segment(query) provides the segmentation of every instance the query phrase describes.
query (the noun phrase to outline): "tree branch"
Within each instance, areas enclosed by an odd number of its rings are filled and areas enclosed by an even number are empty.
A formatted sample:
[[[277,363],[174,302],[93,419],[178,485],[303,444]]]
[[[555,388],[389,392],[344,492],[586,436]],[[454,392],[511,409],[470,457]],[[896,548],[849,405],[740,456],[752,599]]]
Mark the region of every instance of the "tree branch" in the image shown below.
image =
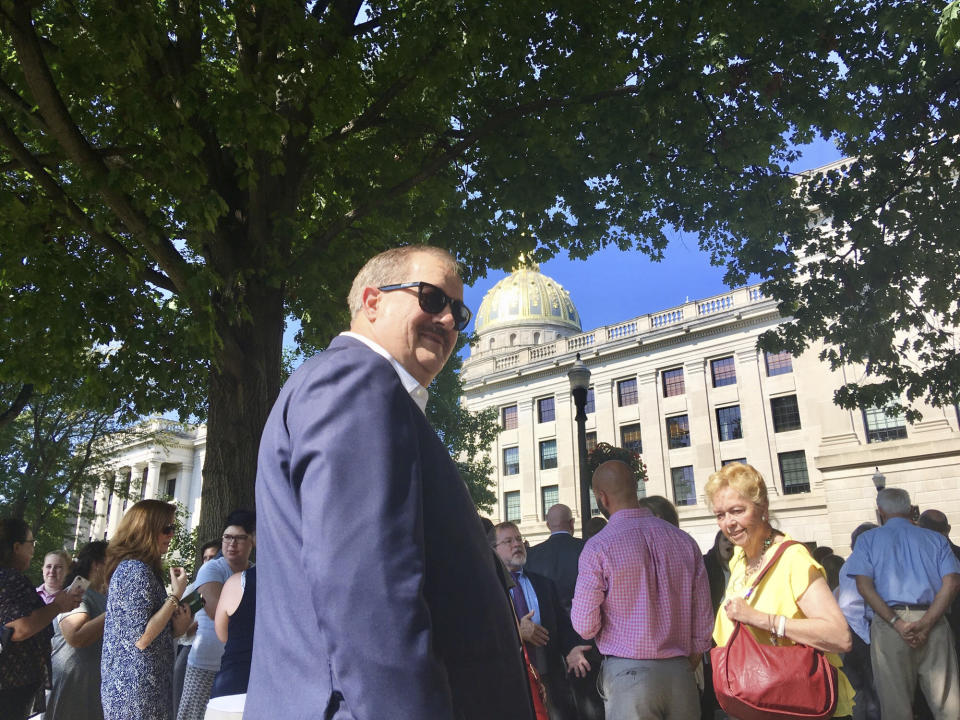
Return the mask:
[[[308,243],[309,251],[292,258],[291,269],[317,258],[339,233],[393,199],[405,193],[431,177],[455,159],[465,154],[467,150],[480,140],[499,132],[507,125],[540,111],[594,103],[613,98],[633,95],[640,91],[640,87],[635,85],[617,87],[577,97],[545,98],[506,108],[488,118],[479,128],[464,135],[460,141],[452,145],[446,145],[444,150],[430,158],[412,175],[391,187],[385,189],[377,196],[344,214]]]
[[[65,104],[56,87],[53,77],[40,48],[40,43],[34,31],[29,9],[20,3],[14,3],[12,15],[8,14],[10,5],[4,2],[6,24],[31,93],[49,129],[49,134],[88,177],[98,186],[100,195],[134,237],[138,238],[178,290],[187,290],[192,269],[169,239],[150,225],[146,217],[135,208],[129,197],[109,184],[109,170],[73,121]]]
[[[7,426],[16,419],[26,406],[33,394],[34,388],[32,384],[27,383],[23,385],[15,398],[7,409],[0,413],[0,428]]]
[[[37,159],[33,157],[8,125],[0,119],[0,143],[8,149],[20,165],[34,177],[57,209],[75,223],[106,250],[134,269],[142,279],[168,291],[176,293],[178,289],[168,276],[150,268],[140,268],[141,263],[130,251],[111,234],[97,229],[93,221],[69,196]]]

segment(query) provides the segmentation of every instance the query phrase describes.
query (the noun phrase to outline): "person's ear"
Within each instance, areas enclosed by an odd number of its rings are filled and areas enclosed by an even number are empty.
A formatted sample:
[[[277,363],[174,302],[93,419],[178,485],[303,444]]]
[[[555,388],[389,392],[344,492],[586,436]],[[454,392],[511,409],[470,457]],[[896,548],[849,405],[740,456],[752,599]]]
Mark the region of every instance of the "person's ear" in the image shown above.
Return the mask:
[[[362,293],[361,299],[362,307],[362,312],[367,321],[371,323],[375,322],[379,307],[379,304],[383,293],[377,287],[365,287]]]

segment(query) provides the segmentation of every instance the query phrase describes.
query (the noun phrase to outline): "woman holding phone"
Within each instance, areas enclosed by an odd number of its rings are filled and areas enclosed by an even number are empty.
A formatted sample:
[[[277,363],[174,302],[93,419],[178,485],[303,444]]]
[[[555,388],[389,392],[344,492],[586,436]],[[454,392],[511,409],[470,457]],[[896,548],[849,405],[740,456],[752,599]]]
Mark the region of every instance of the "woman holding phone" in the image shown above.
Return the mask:
[[[172,683],[175,639],[190,626],[191,616],[188,608],[179,603],[187,582],[184,568],[174,567],[169,572],[171,591],[168,595],[163,585],[162,558],[168,549],[175,530],[173,505],[157,500],[141,500],[127,511],[108,547],[106,573],[109,581],[101,666],[101,697],[105,720],[172,720]]]

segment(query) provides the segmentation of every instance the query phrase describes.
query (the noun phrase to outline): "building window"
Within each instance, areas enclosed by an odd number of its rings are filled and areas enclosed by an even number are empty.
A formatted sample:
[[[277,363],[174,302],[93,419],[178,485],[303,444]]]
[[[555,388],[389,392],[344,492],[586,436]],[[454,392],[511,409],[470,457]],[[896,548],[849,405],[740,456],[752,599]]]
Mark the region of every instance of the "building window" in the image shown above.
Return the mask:
[[[555,439],[541,441],[539,444],[540,470],[553,469],[557,467],[557,445]]]
[[[597,445],[597,434],[595,431],[591,431],[585,433],[586,439],[586,449],[588,453],[595,449]]]
[[[542,516],[545,517],[549,509],[554,505],[558,504],[559,500],[559,492],[557,484],[550,486],[546,486],[541,488],[542,506]]]
[[[722,466],[725,466],[729,464],[735,463],[746,464],[746,458],[744,457],[742,458],[737,458],[722,460]]]
[[[773,376],[792,372],[792,355],[786,351],[775,353],[765,352],[765,361],[767,376]]]
[[[711,370],[713,387],[719,387],[734,384],[736,384],[736,374],[734,358],[731,356],[722,358],[711,361]]]
[[[676,449],[690,446],[690,437],[688,416],[685,414],[666,418],[666,427],[669,449]]]
[[[663,397],[669,397],[685,394],[685,386],[683,368],[674,369],[663,371],[662,375]]]
[[[505,430],[516,429],[518,426],[518,410],[517,405],[502,407],[501,419],[502,417],[502,428]]]
[[[512,522],[520,522],[521,518],[520,503],[520,491],[512,491],[504,493],[504,502],[505,520]]]
[[[867,429],[867,439],[869,443],[901,439],[907,438],[906,426],[902,416],[894,413],[887,413],[883,408],[869,408],[864,411],[865,424]]]
[[[176,483],[176,477],[168,479],[167,484],[166,493],[167,497],[171,499],[175,497]]]
[[[738,439],[742,438],[741,415],[739,405],[726,407],[716,409],[716,412],[719,441],[726,441]]]
[[[503,475],[506,476],[519,474],[519,447],[511,447],[503,449]]]
[[[555,401],[553,396],[542,398],[537,401],[538,415],[538,422],[540,423],[551,422],[555,420]]]
[[[771,407],[774,430],[776,433],[793,430],[800,429],[801,425],[797,399],[796,395],[790,395],[771,399]]]
[[[697,505],[696,491],[693,474],[693,465],[686,466],[671,468],[671,475],[675,501],[675,505],[682,506]]]
[[[586,414],[590,414],[595,412],[595,403],[594,388],[590,387],[587,392],[587,396],[584,410]]]
[[[638,400],[637,389],[637,382],[636,378],[619,381],[617,384],[618,406],[622,407],[637,404]]]
[[[778,458],[782,481],[784,494],[797,494],[811,491],[804,451],[798,451],[779,453]]]
[[[642,450],[641,429],[640,424],[629,424],[621,427],[621,447],[634,452],[638,454],[642,454]]]

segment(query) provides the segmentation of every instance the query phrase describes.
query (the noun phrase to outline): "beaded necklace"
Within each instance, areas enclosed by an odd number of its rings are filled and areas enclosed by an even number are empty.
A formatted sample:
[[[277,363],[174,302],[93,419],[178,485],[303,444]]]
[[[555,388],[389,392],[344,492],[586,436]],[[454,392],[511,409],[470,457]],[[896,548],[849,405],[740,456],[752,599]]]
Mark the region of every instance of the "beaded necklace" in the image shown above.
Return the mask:
[[[757,559],[748,563],[745,568],[745,575],[749,577],[758,571],[762,567],[765,554],[772,545],[774,540],[774,531],[771,529],[767,537],[764,539],[761,552],[757,558]]]

